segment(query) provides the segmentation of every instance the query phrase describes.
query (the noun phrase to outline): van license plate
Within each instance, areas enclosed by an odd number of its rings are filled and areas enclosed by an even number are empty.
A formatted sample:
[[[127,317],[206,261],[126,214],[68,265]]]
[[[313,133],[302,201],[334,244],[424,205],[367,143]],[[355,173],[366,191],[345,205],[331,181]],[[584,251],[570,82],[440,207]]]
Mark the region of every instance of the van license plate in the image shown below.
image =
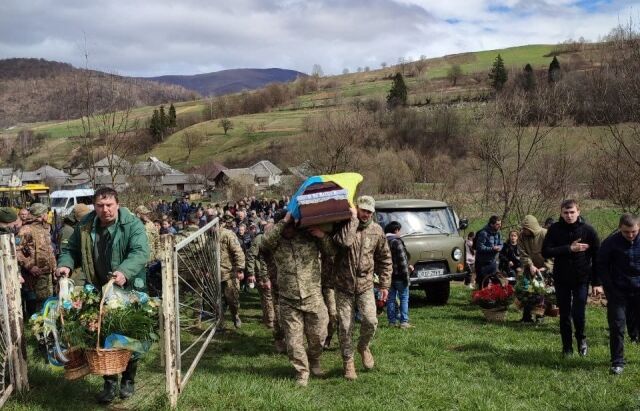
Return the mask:
[[[436,277],[440,276],[444,274],[444,269],[419,269],[417,273],[417,277],[420,278],[427,278]]]

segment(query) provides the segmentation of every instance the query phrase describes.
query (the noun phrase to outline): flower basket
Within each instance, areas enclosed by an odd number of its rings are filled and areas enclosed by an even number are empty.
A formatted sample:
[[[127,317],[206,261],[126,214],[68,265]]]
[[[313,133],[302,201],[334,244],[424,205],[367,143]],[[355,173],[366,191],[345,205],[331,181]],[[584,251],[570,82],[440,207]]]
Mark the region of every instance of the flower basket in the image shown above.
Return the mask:
[[[507,315],[507,306],[503,307],[499,307],[487,309],[482,309],[484,316],[487,321],[496,322],[502,322],[506,321]]]
[[[481,289],[472,293],[472,303],[480,306],[487,321],[505,321],[507,316],[507,307],[513,302],[514,296],[514,292],[513,287],[506,282],[502,282],[498,276],[498,282],[491,283],[491,280],[488,276],[483,282]],[[490,282],[485,288],[485,282]]]
[[[100,348],[100,341],[101,325],[104,313],[104,302],[109,289],[113,287],[113,279],[108,282],[101,299],[97,327],[97,334],[98,336],[95,349],[86,349],[85,352],[89,369],[92,374],[99,375],[112,375],[122,373],[126,368],[132,354],[131,351],[124,349],[108,349]]]
[[[64,375],[65,379],[70,380],[79,379],[91,373],[89,369],[84,351],[82,348],[75,347],[68,350],[65,354],[68,360],[64,366]]]
[[[531,314],[537,316],[544,316],[545,314],[546,309],[545,305],[535,305],[537,306],[533,306],[531,310]]]
[[[559,308],[557,305],[553,304],[547,304],[545,312],[545,315],[551,317],[558,317],[559,315]]]

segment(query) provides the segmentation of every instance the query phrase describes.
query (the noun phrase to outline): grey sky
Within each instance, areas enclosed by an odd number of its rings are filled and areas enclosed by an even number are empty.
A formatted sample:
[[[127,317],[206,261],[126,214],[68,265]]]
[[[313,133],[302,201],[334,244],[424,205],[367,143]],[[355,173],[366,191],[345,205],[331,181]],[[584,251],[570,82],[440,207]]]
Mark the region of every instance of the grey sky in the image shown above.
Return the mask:
[[[36,57],[71,63],[83,67],[83,50],[89,50],[89,67],[125,75],[146,76],[169,74],[193,74],[242,67],[260,68],[277,67],[309,72],[314,63],[319,63],[327,74],[338,74],[345,68],[355,71],[358,66],[379,67],[381,62],[396,63],[399,57],[438,56],[460,52],[491,49],[524,44],[555,43],[571,38],[597,39],[619,23],[632,18],[637,22],[640,0],[554,0],[463,0],[355,0],[349,1],[327,0],[238,0],[216,1],[194,0],[102,0],[0,0],[0,58],[19,57]]]

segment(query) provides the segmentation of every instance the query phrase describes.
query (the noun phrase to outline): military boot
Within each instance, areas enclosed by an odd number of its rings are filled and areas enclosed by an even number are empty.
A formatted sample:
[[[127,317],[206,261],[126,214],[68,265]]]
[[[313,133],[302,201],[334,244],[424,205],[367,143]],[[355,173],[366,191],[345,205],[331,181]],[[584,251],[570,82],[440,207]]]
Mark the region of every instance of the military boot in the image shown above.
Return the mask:
[[[298,386],[305,387],[308,385],[309,373],[305,372],[301,372],[303,373],[298,373],[296,376],[296,383]]]
[[[374,359],[368,346],[364,349],[358,349],[359,353],[361,354],[363,365],[365,369],[366,370],[370,370],[374,368]]]
[[[330,349],[331,339],[332,341],[332,335],[328,335],[325,340],[323,345],[323,349],[327,350]]]
[[[320,364],[320,360],[318,359],[311,359],[310,358],[309,363],[311,374],[315,377],[324,377],[326,373],[322,368]]]
[[[242,324],[242,322],[238,314],[236,314],[233,318],[233,323],[235,328],[237,329],[241,328]]]
[[[356,380],[357,378],[356,370],[355,369],[354,361],[351,357],[351,359],[344,361],[343,367],[344,369],[344,377],[348,380]]]
[[[285,341],[283,340],[280,339],[276,340],[274,345],[277,353],[280,354],[286,353],[287,350]]]
[[[112,402],[116,398],[117,390],[117,380],[108,379],[104,381],[103,390],[99,393],[96,396],[97,401],[102,404],[108,404]]]

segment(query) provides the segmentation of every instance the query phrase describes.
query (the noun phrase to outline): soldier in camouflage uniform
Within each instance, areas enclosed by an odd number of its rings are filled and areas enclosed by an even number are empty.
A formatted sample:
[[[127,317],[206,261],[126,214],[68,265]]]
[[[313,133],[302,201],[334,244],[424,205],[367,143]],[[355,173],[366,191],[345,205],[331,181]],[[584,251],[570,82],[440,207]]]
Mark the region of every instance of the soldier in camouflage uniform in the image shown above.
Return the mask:
[[[69,239],[73,233],[75,225],[87,214],[92,211],[88,205],[80,203],[80,204],[75,205],[71,213],[64,217],[63,221],[63,225],[59,233],[59,236],[57,240],[60,250],[67,246]]]
[[[50,235],[50,228],[46,222],[48,210],[44,204],[34,203],[29,210],[32,216],[24,221],[17,236],[17,257],[24,281],[24,287],[27,298],[26,304],[28,316],[40,309],[43,301],[53,294],[53,273],[56,268],[56,261]]]
[[[328,319],[327,310],[322,297],[320,265],[320,250],[331,253],[331,241],[320,229],[310,228],[307,232],[295,229],[290,212],[264,237],[262,246],[271,251],[278,271],[277,279],[280,297],[280,308],[281,324],[285,332],[288,357],[296,371],[296,382],[301,386],[307,386],[310,371],[315,376],[323,376],[324,372],[320,365],[320,357],[326,336]],[[308,350],[305,351],[304,341],[305,335],[308,343]]]
[[[277,280],[277,268],[273,259],[272,252],[261,245],[259,248],[259,256],[264,261],[266,269],[256,273],[259,286],[266,290],[270,291],[273,300],[274,314],[274,320],[273,333],[275,349],[277,353],[286,353],[286,347],[284,331],[281,326],[280,315],[279,292]],[[265,234],[271,231],[274,227],[273,223],[269,223],[265,228]]]
[[[10,234],[14,232],[14,228],[16,221],[18,217],[16,212],[14,208],[10,207],[0,207],[0,234]]]
[[[149,258],[149,263],[158,259],[159,242],[160,240],[159,235],[159,231],[149,216],[151,212],[146,206],[141,205],[136,208],[135,213],[138,218],[143,222],[148,240],[149,247],[150,251]]]
[[[267,267],[264,257],[260,252],[260,246],[264,238],[264,234],[258,234],[255,238],[250,248],[247,253],[246,262],[246,272],[249,277],[249,282],[256,278],[262,279],[258,285],[258,289],[261,299],[261,305],[263,314],[262,319],[267,328],[273,329],[275,317],[273,299],[270,288],[266,287],[265,278],[268,282]]]
[[[369,196],[362,196],[357,199],[357,209],[352,209],[352,218],[340,226],[333,238],[336,248],[334,284],[338,317],[339,337],[343,360],[345,378],[352,380],[357,378],[353,358],[352,335],[356,307],[362,316],[360,336],[357,348],[362,357],[364,369],[372,369],[375,363],[369,347],[377,327],[376,305],[373,290],[373,278],[374,272],[379,275],[381,300],[386,300],[391,279],[392,267],[391,254],[383,230],[372,218],[375,208],[375,200]]]
[[[239,315],[239,292],[240,282],[244,277],[245,257],[237,237],[232,231],[224,227],[220,227],[219,232],[220,256],[220,271],[221,289],[226,306],[230,309],[235,328],[240,328],[242,324]],[[233,220],[233,216],[225,215],[222,221],[226,224]]]

